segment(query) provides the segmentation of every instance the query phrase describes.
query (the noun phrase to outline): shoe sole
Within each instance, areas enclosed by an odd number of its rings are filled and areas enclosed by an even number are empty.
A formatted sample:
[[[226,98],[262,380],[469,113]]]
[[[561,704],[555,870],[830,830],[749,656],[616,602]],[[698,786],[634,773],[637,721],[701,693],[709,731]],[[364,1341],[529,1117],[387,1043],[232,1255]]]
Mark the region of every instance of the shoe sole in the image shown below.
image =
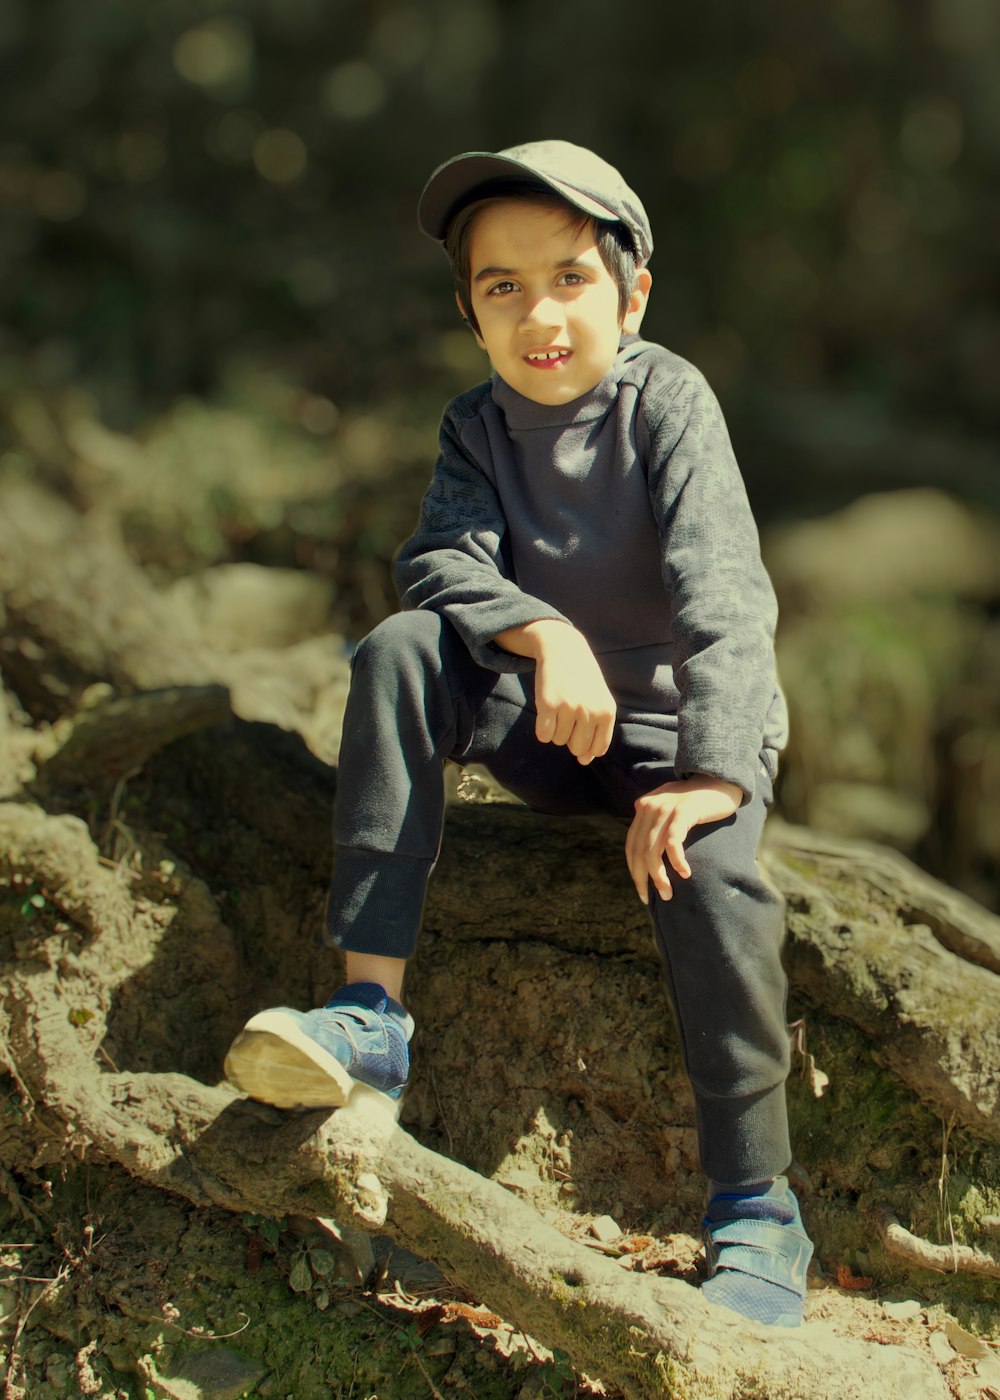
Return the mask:
[[[225,1059],[224,1070],[227,1079],[250,1097],[282,1109],[340,1107],[345,1105],[358,1084],[338,1061],[303,1033],[292,1018],[275,1011],[264,1011],[252,1017],[234,1041]]]

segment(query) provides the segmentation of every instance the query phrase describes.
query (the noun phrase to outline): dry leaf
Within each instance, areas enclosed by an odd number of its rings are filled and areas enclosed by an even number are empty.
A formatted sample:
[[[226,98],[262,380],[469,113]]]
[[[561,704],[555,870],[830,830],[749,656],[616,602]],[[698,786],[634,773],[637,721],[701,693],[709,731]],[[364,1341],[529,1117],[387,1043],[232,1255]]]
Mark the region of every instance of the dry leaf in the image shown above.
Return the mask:
[[[646,1235],[634,1235],[618,1241],[618,1248],[623,1253],[634,1254],[649,1248],[656,1242],[653,1236]]]
[[[950,1317],[945,1320],[945,1334],[955,1351],[966,1357],[977,1358],[987,1357],[991,1354],[987,1344],[964,1329]]]
[[[472,1307],[459,1302],[447,1302],[442,1306],[443,1321],[451,1321],[457,1318],[461,1318],[476,1326],[488,1329],[492,1329],[502,1326],[503,1318],[484,1307]]]
[[[814,1056],[806,1050],[806,1023],[804,1018],[791,1023],[787,1028],[792,1052],[802,1055],[802,1077],[806,1078],[815,1097],[822,1097],[830,1081],[828,1075],[816,1067]]]
[[[852,1291],[863,1291],[872,1287],[875,1280],[871,1277],[854,1275],[850,1265],[842,1264],[837,1267],[837,1282],[840,1287]]]
[[[808,1065],[808,1080],[815,1097],[821,1097],[829,1083],[829,1078],[824,1072],[817,1069],[812,1054],[806,1057]]]

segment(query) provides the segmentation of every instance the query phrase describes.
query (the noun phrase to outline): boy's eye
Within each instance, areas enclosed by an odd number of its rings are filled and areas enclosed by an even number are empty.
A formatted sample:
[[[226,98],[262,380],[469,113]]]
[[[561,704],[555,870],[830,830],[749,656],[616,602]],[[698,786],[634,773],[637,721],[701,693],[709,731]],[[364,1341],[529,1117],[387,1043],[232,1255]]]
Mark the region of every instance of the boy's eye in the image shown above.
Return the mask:
[[[505,280],[492,285],[489,290],[489,295],[504,295],[515,289],[515,284],[509,280]]]
[[[563,282],[567,285],[580,285],[585,281],[584,277],[579,273],[575,272],[566,272],[563,276]]]

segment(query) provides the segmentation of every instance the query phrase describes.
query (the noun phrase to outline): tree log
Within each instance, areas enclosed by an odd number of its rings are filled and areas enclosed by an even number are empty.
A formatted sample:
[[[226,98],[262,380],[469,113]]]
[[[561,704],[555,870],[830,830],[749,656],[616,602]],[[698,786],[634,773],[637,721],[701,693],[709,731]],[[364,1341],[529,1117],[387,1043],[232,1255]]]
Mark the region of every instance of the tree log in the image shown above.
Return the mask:
[[[46,786],[65,789],[103,789],[112,786],[131,772],[140,769],[153,753],[185,734],[220,721],[232,714],[227,690],[221,686],[174,687],[117,698],[104,694],[83,697],[89,702],[78,713],[58,720],[36,749],[35,758]]]

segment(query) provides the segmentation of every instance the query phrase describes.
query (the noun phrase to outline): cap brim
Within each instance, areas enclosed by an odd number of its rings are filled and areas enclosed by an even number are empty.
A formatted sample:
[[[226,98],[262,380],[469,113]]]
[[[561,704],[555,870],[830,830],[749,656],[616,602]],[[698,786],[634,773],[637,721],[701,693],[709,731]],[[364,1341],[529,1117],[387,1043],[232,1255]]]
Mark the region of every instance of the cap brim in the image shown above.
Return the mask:
[[[417,213],[419,228],[436,241],[443,241],[453,214],[475,190],[492,182],[520,177],[550,188],[583,212],[603,221],[618,222],[620,216],[595,199],[517,160],[484,152],[470,152],[454,158],[441,166],[431,175],[420,197]]]

